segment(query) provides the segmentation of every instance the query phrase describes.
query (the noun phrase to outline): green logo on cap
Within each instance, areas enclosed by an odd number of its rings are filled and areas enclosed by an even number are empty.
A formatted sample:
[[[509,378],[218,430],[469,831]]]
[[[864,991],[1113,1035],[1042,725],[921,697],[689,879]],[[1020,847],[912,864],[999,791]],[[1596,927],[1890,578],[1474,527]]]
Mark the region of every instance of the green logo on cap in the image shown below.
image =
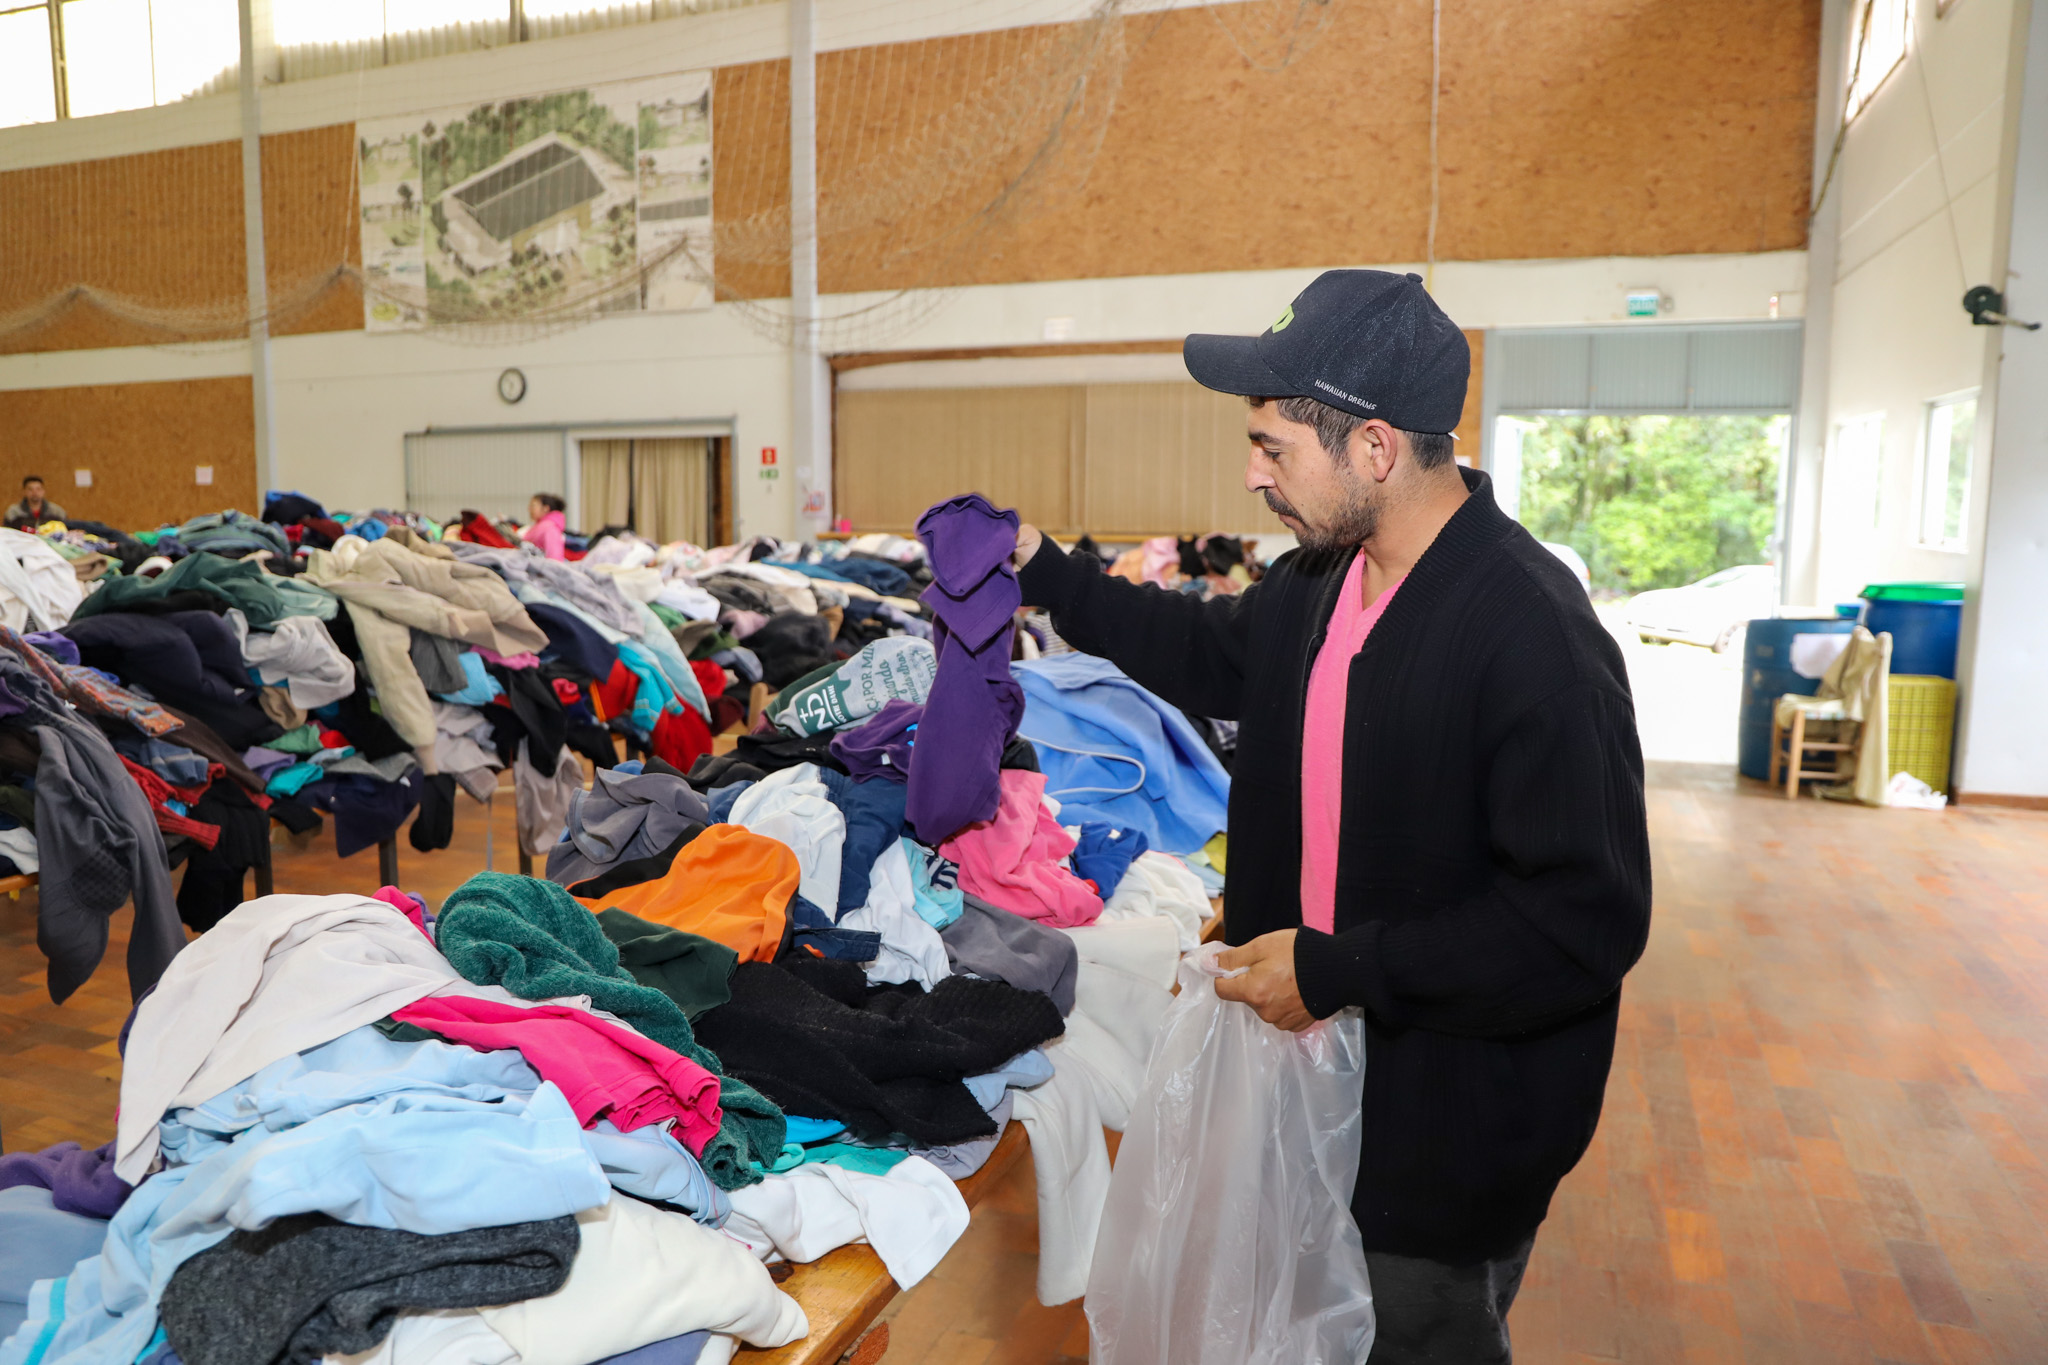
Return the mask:
[[[1273,333],[1277,333],[1287,328],[1294,319],[1294,310],[1290,304],[1269,330]]]

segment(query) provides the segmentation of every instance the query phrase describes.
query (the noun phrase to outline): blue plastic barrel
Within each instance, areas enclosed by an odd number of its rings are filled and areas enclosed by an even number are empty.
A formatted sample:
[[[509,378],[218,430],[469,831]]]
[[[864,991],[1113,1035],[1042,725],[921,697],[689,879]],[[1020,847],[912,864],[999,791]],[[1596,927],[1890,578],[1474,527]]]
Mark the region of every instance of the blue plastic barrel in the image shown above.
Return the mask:
[[[1819,689],[1819,680],[1802,677],[1791,669],[1791,639],[1800,634],[1849,634],[1857,623],[1849,620],[1803,620],[1774,618],[1749,621],[1746,633],[1738,741],[1738,767],[1742,775],[1768,781],[1773,710],[1778,697],[1788,694],[1814,695]]]
[[[1890,670],[1893,674],[1926,675],[1955,678],[1962,608],[1961,601],[1919,601],[1882,599],[1869,601],[1863,611],[1863,622],[1873,634],[1890,632],[1894,638]]]

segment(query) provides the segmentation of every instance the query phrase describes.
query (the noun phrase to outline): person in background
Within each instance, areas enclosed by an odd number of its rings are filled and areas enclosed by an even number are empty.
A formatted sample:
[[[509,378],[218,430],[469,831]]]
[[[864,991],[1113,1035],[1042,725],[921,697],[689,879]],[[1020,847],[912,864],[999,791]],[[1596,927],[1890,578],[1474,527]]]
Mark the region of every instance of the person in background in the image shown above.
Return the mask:
[[[1346,270],[1319,276],[1261,337],[1189,336],[1183,356],[1194,379],[1249,402],[1247,483],[1300,541],[1253,587],[1207,601],[1114,577],[1023,527],[1015,551],[1024,601],[1049,608],[1056,632],[1192,714],[1241,722],[1230,796],[1223,968],[1247,971],[1216,986],[1275,1026],[1297,1032],[1350,1006],[1362,1011],[1367,1037],[1359,1170],[1350,1205],[1363,1240],[1378,1324],[1371,1365],[1504,1365],[1512,1359],[1506,1321],[1554,1190],[1592,1141],[1615,1045],[1621,982],[1647,943],[1652,876],[1640,749],[1624,659],[1572,573],[1495,504],[1488,478],[1452,457],[1471,365],[1467,341],[1412,274]]]
[[[554,494],[537,493],[529,500],[529,525],[520,532],[522,539],[534,545],[551,559],[562,560],[566,558],[565,534],[566,518],[566,504],[562,498]]]
[[[9,506],[0,518],[8,527],[26,527],[30,529],[47,521],[63,521],[66,515],[62,507],[47,501],[43,479],[37,475],[29,475],[22,480],[22,496],[17,502]]]

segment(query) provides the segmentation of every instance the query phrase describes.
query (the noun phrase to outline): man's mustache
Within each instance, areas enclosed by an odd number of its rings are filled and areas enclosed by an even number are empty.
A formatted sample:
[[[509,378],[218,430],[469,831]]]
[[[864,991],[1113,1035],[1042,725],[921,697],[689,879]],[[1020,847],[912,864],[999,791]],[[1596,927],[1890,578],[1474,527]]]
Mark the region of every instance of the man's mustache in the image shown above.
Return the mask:
[[[1288,503],[1277,495],[1275,490],[1269,488],[1262,490],[1262,495],[1270,510],[1280,516],[1301,520],[1300,514]]]

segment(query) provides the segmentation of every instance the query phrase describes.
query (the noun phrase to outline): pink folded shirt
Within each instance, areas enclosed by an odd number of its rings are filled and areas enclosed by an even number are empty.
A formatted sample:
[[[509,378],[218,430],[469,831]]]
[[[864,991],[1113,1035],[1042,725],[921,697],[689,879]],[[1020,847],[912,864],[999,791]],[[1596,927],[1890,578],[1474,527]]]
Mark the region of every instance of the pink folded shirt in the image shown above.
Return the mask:
[[[1104,903],[1088,883],[1060,864],[1076,844],[1043,805],[1044,774],[1007,768],[999,775],[1000,795],[994,820],[972,825],[941,846],[942,855],[958,864],[961,889],[1005,910],[1058,927],[1069,928],[1094,924]]]
[[[433,935],[426,924],[424,903],[422,899],[395,886],[387,885],[373,893],[373,898],[391,905],[401,911],[431,942]]]
[[[425,998],[395,1012],[393,1017],[482,1051],[516,1048],[542,1077],[560,1087],[585,1128],[607,1116],[623,1132],[675,1118],[675,1136],[697,1157],[722,1125],[718,1078],[698,1064],[649,1039],[569,1006],[545,1005],[523,1008],[464,995]]]

